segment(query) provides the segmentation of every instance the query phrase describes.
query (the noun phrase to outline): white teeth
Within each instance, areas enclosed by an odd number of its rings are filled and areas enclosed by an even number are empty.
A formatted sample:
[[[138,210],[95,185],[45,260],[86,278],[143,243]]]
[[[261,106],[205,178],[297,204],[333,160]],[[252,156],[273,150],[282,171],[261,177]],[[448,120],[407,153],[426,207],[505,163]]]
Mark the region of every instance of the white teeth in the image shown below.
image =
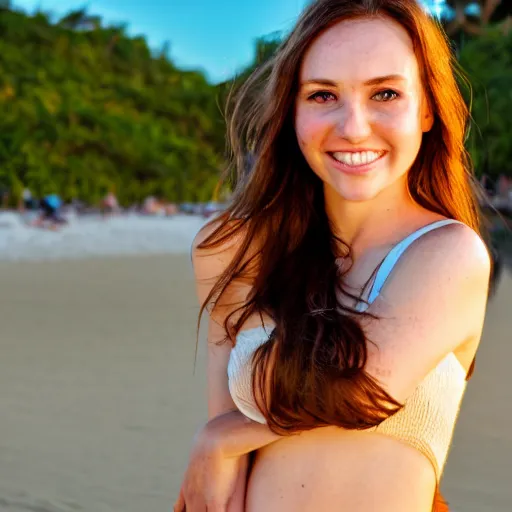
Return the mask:
[[[357,166],[367,164],[372,162],[378,159],[382,154],[381,152],[369,151],[364,151],[362,152],[337,152],[333,153],[333,157],[340,162],[348,165]]]

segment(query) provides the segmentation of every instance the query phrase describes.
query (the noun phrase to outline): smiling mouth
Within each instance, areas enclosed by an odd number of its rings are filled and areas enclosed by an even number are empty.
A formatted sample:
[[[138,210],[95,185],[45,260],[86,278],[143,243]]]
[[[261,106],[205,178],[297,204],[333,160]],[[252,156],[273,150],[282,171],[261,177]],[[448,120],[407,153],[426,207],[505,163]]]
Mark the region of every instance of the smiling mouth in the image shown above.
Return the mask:
[[[372,163],[376,161],[382,157],[386,152],[381,150],[382,151],[377,151],[367,150],[369,151],[351,152],[329,152],[328,154],[338,162],[351,167],[358,167],[367,165]]]

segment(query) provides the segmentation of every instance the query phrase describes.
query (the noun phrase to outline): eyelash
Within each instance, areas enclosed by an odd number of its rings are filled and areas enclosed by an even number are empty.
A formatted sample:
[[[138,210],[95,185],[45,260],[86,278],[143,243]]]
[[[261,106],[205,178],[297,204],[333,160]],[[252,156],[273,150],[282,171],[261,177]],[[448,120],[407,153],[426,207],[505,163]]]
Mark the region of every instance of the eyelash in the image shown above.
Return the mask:
[[[371,97],[373,98],[378,95],[381,95],[385,93],[390,93],[394,96],[390,99],[384,100],[378,100],[376,101],[383,102],[387,102],[392,101],[400,97],[399,93],[391,89],[385,89],[376,93]],[[324,97],[328,95],[334,97],[334,94],[330,92],[326,91],[318,91],[311,95],[308,99],[308,100],[313,101],[317,98],[322,96]]]

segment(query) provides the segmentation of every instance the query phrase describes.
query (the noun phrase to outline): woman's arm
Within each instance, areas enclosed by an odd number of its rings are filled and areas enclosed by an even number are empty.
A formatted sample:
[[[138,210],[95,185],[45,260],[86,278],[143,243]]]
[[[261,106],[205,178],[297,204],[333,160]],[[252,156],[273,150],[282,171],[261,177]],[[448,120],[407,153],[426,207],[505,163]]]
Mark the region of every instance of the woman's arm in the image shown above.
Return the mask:
[[[207,367],[208,421],[207,425],[226,414],[233,414],[237,409],[230,395],[228,386],[227,369],[231,348],[229,343],[218,344],[225,336],[224,328],[216,321],[209,318],[208,323],[207,346]],[[249,464],[249,452],[244,453],[230,458],[238,458],[237,476],[229,502],[229,512],[243,512],[244,507],[248,468]],[[212,447],[212,442],[215,438],[209,438],[204,446]],[[204,434],[206,426],[200,432]],[[217,476],[221,477],[220,469]]]
[[[366,369],[394,397],[403,403],[425,377],[449,352],[456,352],[462,347],[471,345],[471,353],[467,363],[468,367],[474,355],[482,332],[487,300],[487,289],[490,271],[490,259],[484,244],[474,232],[465,226],[454,225],[424,237],[411,247],[369,311],[383,317],[378,321],[369,320],[365,328],[366,333],[373,344],[369,344],[369,357]],[[202,433],[211,439],[211,448],[226,457],[243,455],[279,440],[280,436],[273,433],[267,426],[254,422],[236,410],[220,415],[209,421]]]
[[[224,322],[228,315],[240,305],[244,303],[251,288],[249,283],[236,280],[231,282],[228,288],[217,301],[213,312],[208,307],[204,312],[204,318],[208,320],[207,341],[207,375],[208,415],[209,419],[237,408],[230,395],[228,384],[227,368],[232,348],[230,341],[224,341],[226,337]],[[205,226],[196,236],[191,253],[195,279],[196,292],[199,304],[203,305],[210,293],[213,286],[234,258],[237,248],[237,240],[228,240],[219,247],[212,249],[199,249],[198,246],[214,231],[216,224]]]
[[[416,241],[401,258],[376,299],[368,310],[380,319],[365,318],[362,323],[366,336],[372,342],[368,344],[367,372],[378,380],[391,396],[403,404],[428,374],[450,353],[455,353],[465,368],[469,368],[479,343],[484,324],[490,274],[490,257],[484,242],[471,228],[460,224],[454,224],[427,233]]]
[[[218,303],[213,314],[204,313],[208,318],[207,351],[208,415],[209,420],[202,431],[202,436],[209,436],[208,440],[204,439],[204,447],[217,452],[216,442],[220,437],[211,435],[213,429],[228,440],[229,444],[224,445],[220,453],[232,452],[231,457],[243,456],[280,438],[271,432],[267,426],[252,421],[239,412],[229,392],[227,368],[232,348],[229,342],[221,343],[225,337],[224,320],[233,306],[244,302],[251,287],[246,283],[234,282]],[[229,242],[223,247],[208,251],[199,251],[197,247],[213,229],[208,227],[199,233],[194,241],[192,259],[196,281],[196,291],[199,303],[202,304],[206,299],[214,282],[229,264],[237,247],[235,241]]]
[[[202,434],[210,440],[210,449],[217,452],[224,457],[238,457],[252,452],[281,439],[283,437],[272,432],[267,425],[258,423],[248,418],[238,411],[231,411],[218,416],[209,421],[203,430]]]
[[[231,512],[243,512],[245,495],[249,457],[248,453],[227,458],[223,456],[214,448],[213,437],[205,435],[206,426],[197,433],[188,466],[174,511],[181,512],[186,508],[193,511],[207,505],[209,510],[227,510]],[[237,409],[229,393],[227,368],[232,347],[229,341],[224,342],[226,335],[224,321],[234,304],[243,302],[250,288],[247,284],[235,282],[223,296],[212,313],[204,312],[208,320],[207,343],[207,370],[208,418],[212,421]],[[196,282],[196,290],[200,306],[205,302],[214,284],[233,258],[236,247],[234,243],[229,241],[222,247],[211,250],[201,250],[197,247],[213,230],[212,225],[206,225],[195,238],[192,250],[192,260]]]

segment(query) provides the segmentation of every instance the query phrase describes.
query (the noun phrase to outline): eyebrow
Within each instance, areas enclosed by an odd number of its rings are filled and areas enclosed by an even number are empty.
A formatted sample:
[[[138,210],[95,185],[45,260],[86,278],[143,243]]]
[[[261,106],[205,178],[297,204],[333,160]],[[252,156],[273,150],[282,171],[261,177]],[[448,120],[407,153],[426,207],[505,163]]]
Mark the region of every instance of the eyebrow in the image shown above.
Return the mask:
[[[384,82],[393,81],[405,81],[405,76],[398,74],[392,74],[388,75],[377,77],[372,78],[364,82],[364,86],[371,86],[378,85]],[[314,84],[336,87],[338,85],[336,82],[328,79],[318,78],[314,78],[302,82],[301,85],[302,86]]]

